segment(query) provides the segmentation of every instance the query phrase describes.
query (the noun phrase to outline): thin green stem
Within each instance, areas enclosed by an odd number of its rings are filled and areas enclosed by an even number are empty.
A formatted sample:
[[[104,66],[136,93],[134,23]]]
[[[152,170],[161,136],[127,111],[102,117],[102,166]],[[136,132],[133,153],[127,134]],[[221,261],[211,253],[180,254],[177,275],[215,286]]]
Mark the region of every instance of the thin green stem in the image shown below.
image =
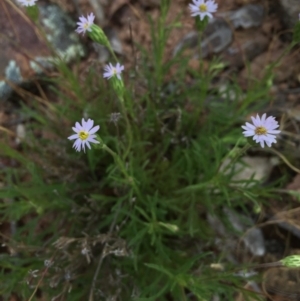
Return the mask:
[[[107,145],[103,144],[102,147],[104,150],[111,154],[114,159],[115,163],[116,163],[123,174],[127,180],[132,186],[137,195],[140,195],[138,187],[136,185],[134,178],[129,175],[123,162],[117,153],[116,153],[110,148]]]
[[[218,172],[223,165],[225,161],[230,155],[231,154],[235,151],[237,151],[236,152],[233,157],[229,164],[226,165],[223,171],[223,173],[229,169],[229,167],[233,165],[238,159],[240,157],[245,153],[251,148],[251,144],[249,143],[245,144],[242,149],[237,150],[237,149],[239,142],[240,141],[238,141],[234,148],[225,156],[220,165],[218,169]]]
[[[111,46],[110,44],[108,48],[110,52],[113,57],[113,59],[114,59],[116,63],[118,63],[118,59],[114,51]]]
[[[128,144],[125,152],[123,156],[123,160],[125,160],[127,157],[131,149],[133,137],[131,124],[130,123],[126,109],[123,97],[120,97],[122,110],[122,115],[124,116],[126,124],[128,140]]]

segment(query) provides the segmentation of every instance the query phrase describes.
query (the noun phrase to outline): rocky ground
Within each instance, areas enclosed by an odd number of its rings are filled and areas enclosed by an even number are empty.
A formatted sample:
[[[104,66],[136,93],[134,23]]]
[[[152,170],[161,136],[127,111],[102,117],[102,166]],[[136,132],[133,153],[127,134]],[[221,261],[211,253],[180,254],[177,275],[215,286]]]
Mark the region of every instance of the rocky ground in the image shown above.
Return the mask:
[[[219,0],[219,9],[214,21],[209,24],[202,42],[202,59],[207,63],[217,54],[226,65],[216,85],[223,88],[232,77],[238,78],[239,85],[245,90],[252,86],[253,80],[262,78],[264,68],[280,56],[291,40],[291,28],[297,22],[300,11],[300,2],[295,0],[263,0],[259,1],[243,0]],[[149,49],[151,45],[150,27],[146,15],[150,15],[156,20],[160,13],[158,0],[59,0],[45,1],[39,0],[41,23],[51,38],[52,46],[71,63],[78,54],[82,59],[80,67],[83,72],[96,62],[100,69],[108,59],[108,53],[105,49],[95,45],[85,37],[79,37],[74,31],[77,18],[93,11],[96,16],[96,23],[102,26],[110,39],[115,51],[122,59],[126,67],[138,67],[140,55],[135,44],[140,44]],[[14,134],[16,146],[23,132],[23,120],[14,104],[20,99],[27,101],[32,89],[39,90],[39,74],[46,74],[50,76],[55,72],[48,63],[52,53],[22,9],[9,0],[1,0],[0,5],[0,92],[0,140],[2,131]],[[261,262],[277,261],[281,249],[286,247],[286,255],[300,253],[300,212],[296,204],[293,209],[283,204],[274,202],[272,208],[264,214],[263,223],[258,219],[259,227],[251,228],[254,222],[234,215],[229,209],[225,211],[236,230],[247,233],[242,239],[248,253],[233,251],[239,238],[230,236],[228,259],[234,262],[248,261],[251,256],[261,257]],[[275,69],[274,80],[270,91],[273,101],[267,109],[280,118],[283,132],[279,147],[294,160],[298,161],[300,134],[299,130],[300,110],[300,54],[298,46],[284,57],[281,64]],[[178,17],[181,25],[173,30],[166,46],[165,59],[181,51],[189,57],[190,67],[198,68],[199,56],[196,47],[199,43],[197,33],[194,28],[194,20],[190,17],[187,0],[172,0],[167,22],[170,23]],[[285,268],[267,270],[263,283],[248,282],[244,288],[268,294],[274,300],[300,300],[300,273],[298,269],[292,271]],[[239,179],[249,177],[254,171],[258,180],[279,171],[272,157],[256,156],[248,157],[250,168],[237,175]],[[216,232],[216,237],[224,237],[228,235],[220,226],[220,222],[208,216],[209,221]],[[290,184],[285,188],[298,192],[300,188],[300,176],[296,174]],[[0,167],[4,168],[8,162],[0,158]],[[243,301],[242,297],[238,295],[236,300]],[[250,78],[247,67],[251,70]],[[187,82],[192,79],[187,75]]]

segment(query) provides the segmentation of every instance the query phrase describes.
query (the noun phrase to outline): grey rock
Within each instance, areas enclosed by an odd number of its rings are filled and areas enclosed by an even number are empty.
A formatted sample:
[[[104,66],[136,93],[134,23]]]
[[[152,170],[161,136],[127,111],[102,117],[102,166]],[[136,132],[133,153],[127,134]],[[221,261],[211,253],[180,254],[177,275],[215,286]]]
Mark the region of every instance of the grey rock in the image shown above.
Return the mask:
[[[198,32],[194,31],[192,31],[185,35],[181,41],[176,45],[173,51],[173,56],[177,55],[178,53],[184,49],[189,48],[195,48],[198,44],[199,36]]]
[[[245,233],[241,238],[244,243],[246,247],[253,255],[258,256],[262,256],[266,253],[265,242],[264,237],[260,228],[255,228],[253,220],[248,217],[241,214],[237,215],[234,211],[232,211],[229,207],[224,208],[224,212],[232,226],[237,232]]]
[[[225,20],[221,18],[211,19],[203,33],[203,38],[201,42],[201,54],[202,58],[204,58],[211,54],[219,53],[227,47],[232,41],[233,37],[233,33],[229,25]],[[197,31],[192,31],[187,34],[175,47],[173,53],[174,56],[181,51],[186,48],[195,48],[199,43],[199,35]],[[195,54],[196,58],[198,54]]]
[[[23,79],[20,72],[20,69],[17,64],[16,61],[12,60],[10,61],[9,61],[7,66],[5,69],[4,75],[6,80],[4,81],[5,80],[0,81],[0,101],[3,100],[7,99],[12,92],[13,90],[12,86],[8,83],[17,84],[17,85],[21,83],[22,83]]]
[[[235,41],[220,55],[226,63],[227,62],[230,66],[239,68],[245,65],[245,62],[251,61],[262,53],[266,50],[269,44],[269,38],[261,33],[262,32],[256,31],[258,32],[250,32],[236,33],[235,37]]]
[[[264,237],[260,228],[255,228],[254,223],[250,218],[242,214],[238,214],[226,206],[223,210],[230,224],[234,230],[238,232],[242,235],[241,239],[244,243],[246,248],[255,256],[263,256],[266,252],[265,242]],[[217,235],[218,235],[225,239],[225,241],[222,241],[221,248],[226,247],[228,251],[233,252],[236,247],[237,247],[238,243],[234,236],[229,233],[225,227],[222,221],[216,216],[208,214],[207,219],[210,225]],[[234,259],[229,261],[234,262]]]
[[[211,53],[219,53],[227,47],[232,41],[233,37],[233,33],[229,21],[235,29],[236,28],[241,27],[247,29],[247,28],[256,27],[261,25],[264,17],[264,9],[262,5],[256,4],[248,4],[237,10],[223,13],[220,13],[221,18],[212,18],[204,31],[203,36],[201,43],[202,53],[202,57],[205,57]],[[173,52],[175,56],[178,52],[187,47],[189,48],[193,48],[197,46],[199,42],[199,35],[197,31],[193,31],[189,33],[178,43]]]
[[[278,0],[279,4],[277,11],[280,18],[283,22],[287,28],[291,28],[299,21],[300,5],[300,1],[298,0]]]
[[[262,5],[256,4],[248,4],[239,9],[235,11],[231,11],[223,14],[224,17],[231,21],[232,25],[236,28],[242,27],[242,28],[246,29],[259,26],[262,24],[264,17],[264,9]]]
[[[13,91],[13,85],[19,85],[30,81],[35,75],[42,73],[46,69],[53,68],[54,64],[57,60],[64,60],[67,64],[76,57],[84,55],[84,49],[80,42],[79,35],[75,32],[76,26],[75,22],[64,12],[56,5],[47,5],[39,4],[39,17],[47,39],[52,48],[51,50],[38,33],[33,24],[26,19],[20,10],[16,10],[13,6],[7,5],[5,8],[5,12],[0,10],[0,25],[3,39],[0,39],[0,100],[7,100]],[[14,21],[14,28],[5,24],[10,24],[9,17]],[[53,52],[57,54],[54,57]]]
[[[46,5],[39,7],[40,19],[47,33],[46,36],[48,41],[54,49],[57,54],[67,63],[78,56],[84,56],[84,51],[83,47],[79,41],[79,35],[75,32],[76,26],[75,22],[64,12],[56,5]],[[54,59],[50,57],[44,59],[46,63],[45,67],[49,67],[49,60],[50,62]],[[44,60],[40,56],[38,59],[40,63]]]
[[[228,23],[224,19],[220,18],[216,19],[212,19],[212,22],[210,22],[204,32],[204,36],[203,40],[201,44],[202,52],[202,57],[204,57],[210,54],[211,53],[219,53],[223,50],[230,44],[231,44],[233,37],[233,33]]]

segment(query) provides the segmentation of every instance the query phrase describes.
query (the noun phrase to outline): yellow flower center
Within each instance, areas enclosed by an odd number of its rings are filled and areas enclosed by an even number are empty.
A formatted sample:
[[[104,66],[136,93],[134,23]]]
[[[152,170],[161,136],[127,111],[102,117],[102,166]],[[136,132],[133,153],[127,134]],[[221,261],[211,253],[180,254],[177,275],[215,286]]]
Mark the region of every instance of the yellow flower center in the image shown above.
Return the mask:
[[[200,12],[207,12],[207,5],[205,4],[200,4],[199,7]]]
[[[80,131],[78,134],[78,135],[81,140],[85,140],[89,137],[89,133],[84,131]]]
[[[255,134],[259,135],[263,135],[267,134],[267,129],[265,127],[261,126],[257,127],[255,130]]]
[[[84,29],[88,29],[89,27],[89,23],[87,21],[85,24],[84,22],[84,26],[83,24]]]
[[[114,75],[117,74],[116,68],[112,68],[114,69],[112,70]]]

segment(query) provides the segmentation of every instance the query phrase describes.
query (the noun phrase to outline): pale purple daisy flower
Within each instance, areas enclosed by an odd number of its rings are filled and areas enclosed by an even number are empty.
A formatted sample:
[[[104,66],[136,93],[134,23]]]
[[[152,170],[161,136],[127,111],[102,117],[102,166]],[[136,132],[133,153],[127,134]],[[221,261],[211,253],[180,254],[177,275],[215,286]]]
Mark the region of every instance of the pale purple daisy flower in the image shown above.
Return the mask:
[[[253,140],[257,143],[260,143],[261,147],[264,148],[264,144],[265,142],[268,147],[270,147],[272,143],[276,143],[276,135],[280,133],[282,131],[278,130],[274,130],[280,126],[273,116],[266,118],[266,114],[263,114],[261,118],[257,115],[255,119],[255,117],[251,117],[253,124],[246,122],[246,125],[245,125],[241,127],[245,130],[243,133],[245,137],[248,137],[253,136]]]
[[[73,130],[76,134],[72,135],[68,137],[69,140],[73,140],[76,139],[76,140],[73,145],[76,151],[81,151],[81,147],[85,153],[85,145],[87,145],[89,149],[91,149],[90,142],[93,143],[100,143],[99,141],[95,140],[96,136],[95,133],[99,130],[100,126],[97,126],[93,127],[94,123],[94,121],[90,119],[87,120],[89,121],[85,121],[82,117],[82,125],[78,122],[76,122],[75,127],[72,128]]]
[[[76,32],[80,34],[81,32],[84,35],[86,31],[91,31],[91,27],[93,24],[95,17],[96,16],[92,13],[90,13],[86,18],[83,16],[79,17],[80,22],[77,22],[78,28],[77,27]]]
[[[217,12],[218,4],[216,4],[214,0],[206,0],[208,1],[202,0],[193,0],[193,4],[189,4],[189,7],[191,12],[191,16],[194,17],[199,16],[202,21],[207,15],[210,19],[211,18],[214,16],[211,14]]]
[[[119,80],[121,80],[121,74],[124,69],[124,66],[119,63],[117,63],[115,67],[110,63],[104,67],[104,70],[107,72],[104,72],[103,77],[109,79],[116,75]]]
[[[18,0],[19,3],[25,6],[29,6],[27,7],[31,6],[34,6],[36,1],[38,0]]]

